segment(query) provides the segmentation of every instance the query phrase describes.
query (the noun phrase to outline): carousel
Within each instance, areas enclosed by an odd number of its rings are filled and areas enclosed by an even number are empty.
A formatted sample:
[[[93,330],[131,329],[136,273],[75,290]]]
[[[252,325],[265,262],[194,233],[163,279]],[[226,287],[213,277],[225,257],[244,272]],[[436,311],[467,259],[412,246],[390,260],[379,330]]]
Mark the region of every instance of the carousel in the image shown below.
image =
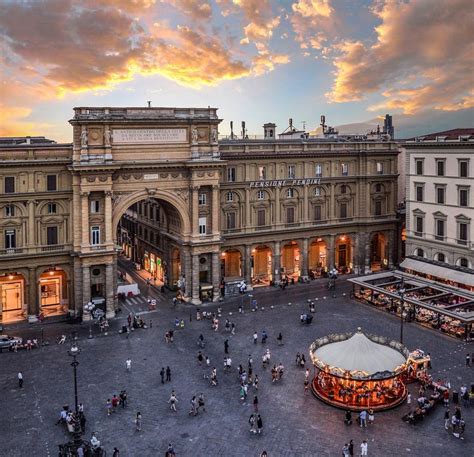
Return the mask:
[[[310,356],[317,371],[312,382],[312,390],[319,399],[333,406],[354,411],[360,411],[366,409],[377,411],[393,408],[402,402],[407,397],[407,390],[403,381],[408,365],[409,350],[401,344],[383,337],[368,335],[364,334],[359,327],[356,333],[351,333],[331,335],[317,339],[310,347]]]

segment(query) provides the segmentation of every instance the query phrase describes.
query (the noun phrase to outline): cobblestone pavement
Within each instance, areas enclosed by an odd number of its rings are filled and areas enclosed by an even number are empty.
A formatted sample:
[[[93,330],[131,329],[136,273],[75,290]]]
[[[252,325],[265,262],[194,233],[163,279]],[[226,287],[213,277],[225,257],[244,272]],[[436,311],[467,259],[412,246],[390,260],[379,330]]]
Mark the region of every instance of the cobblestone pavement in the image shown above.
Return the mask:
[[[241,299],[226,300],[221,305],[224,311],[218,333],[211,331],[210,320],[189,322],[190,313],[196,308],[180,304],[175,310],[163,299],[156,311],[143,315],[147,322],[153,319],[153,328],[134,331],[128,339],[117,333],[127,314],[112,322],[108,336],[100,335],[94,327],[95,338],[87,339],[88,325],[55,324],[48,326],[47,334],[52,342],[56,334],[77,330],[81,349],[78,371],[79,401],[84,403],[87,420],[87,437],[96,430],[109,455],[115,445],[121,450],[121,456],[163,456],[169,442],[173,443],[178,456],[258,456],[264,448],[270,456],[340,456],[343,444],[353,438],[357,447],[364,438],[368,440],[370,457],[403,456],[474,456],[474,409],[463,410],[467,425],[464,441],[457,440],[443,428],[444,407],[438,406],[421,424],[410,426],[401,421],[407,405],[376,415],[375,424],[365,429],[343,425],[343,412],[322,403],[310,394],[303,394],[304,371],[294,366],[295,352],[308,353],[309,344],[317,337],[336,332],[355,331],[358,326],[369,332],[399,338],[399,322],[396,317],[349,299],[350,285],[340,278],[336,298],[329,297],[325,280],[314,281],[309,285],[290,286],[285,293],[277,289],[259,289],[252,293],[264,311],[249,312],[248,297],[243,300],[248,310],[242,315],[236,312]],[[33,351],[0,354],[0,456],[20,457],[57,455],[57,444],[69,439],[63,427],[54,425],[62,404],[73,404],[73,378],[66,346],[52,344]],[[474,347],[412,323],[405,326],[405,343],[410,349],[421,348],[432,354],[434,377],[449,378],[454,388],[474,381],[474,369],[464,367],[465,352],[474,352]],[[240,403],[237,370],[239,363],[246,366],[249,353],[253,357],[260,383],[258,395],[264,430],[262,435],[250,435],[248,424],[255,389],[249,389],[249,403]],[[252,333],[263,329],[270,335],[267,345],[272,351],[272,362],[281,362],[287,367],[282,381],[272,385],[269,372],[260,367],[265,345],[252,343]],[[208,343],[203,351],[217,368],[219,385],[211,388],[203,376],[211,371],[198,365],[196,340],[201,332]],[[122,389],[128,389],[129,407],[106,417],[105,400]],[[299,321],[300,310],[306,309],[306,298],[317,298],[316,316],[311,326],[303,326]],[[201,392],[207,397],[206,411],[194,417],[188,415],[190,397]],[[164,341],[164,331],[173,327],[175,316],[186,320],[185,330],[175,331],[175,343],[167,345]],[[228,339],[234,368],[231,373],[223,374],[224,339]],[[171,366],[172,381],[161,385],[159,373],[161,367]],[[177,413],[170,412],[167,401],[173,388],[179,400]],[[222,324],[226,317],[236,323],[236,336],[226,333]],[[138,410],[143,415],[143,431],[136,433],[133,418]],[[15,327],[15,332],[25,336],[39,331],[37,326],[25,328]],[[21,370],[25,380],[23,390],[17,387],[16,373]],[[130,356],[133,370],[126,373],[125,361]],[[285,344],[278,347],[276,338],[281,330]]]

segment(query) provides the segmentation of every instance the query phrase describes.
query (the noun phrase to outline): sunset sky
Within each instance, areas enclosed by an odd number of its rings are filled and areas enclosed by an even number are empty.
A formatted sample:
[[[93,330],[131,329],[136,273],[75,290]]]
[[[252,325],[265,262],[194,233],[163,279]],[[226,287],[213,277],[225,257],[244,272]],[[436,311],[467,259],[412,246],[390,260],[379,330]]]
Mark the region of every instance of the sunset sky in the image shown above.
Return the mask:
[[[228,134],[230,119],[239,128],[241,120],[246,120],[249,134],[260,134],[264,122],[275,122],[282,131],[291,117],[298,128],[305,120],[307,130],[316,128],[323,113],[331,125],[349,124],[373,120],[388,113],[395,114],[395,123],[402,135],[474,125],[474,82],[473,71],[474,15],[471,0],[304,0],[282,1],[258,0],[2,0],[0,17],[2,82],[0,94],[0,135],[44,135],[59,141],[71,141],[71,128],[68,123],[74,106],[145,106],[148,99],[155,106],[216,106],[223,121],[219,133]]]

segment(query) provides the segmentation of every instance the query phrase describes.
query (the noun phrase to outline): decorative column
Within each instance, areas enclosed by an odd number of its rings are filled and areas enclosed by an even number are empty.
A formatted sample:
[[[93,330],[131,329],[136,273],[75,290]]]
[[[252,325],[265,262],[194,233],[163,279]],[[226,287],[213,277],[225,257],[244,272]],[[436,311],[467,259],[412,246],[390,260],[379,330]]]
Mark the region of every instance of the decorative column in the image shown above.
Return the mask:
[[[272,261],[273,266],[273,270],[272,273],[273,277],[273,281],[278,284],[280,284],[279,283],[281,279],[280,271],[281,267],[281,257],[280,253],[281,253],[280,249],[281,249],[279,240],[274,243],[273,262]]]
[[[116,278],[114,278],[113,269],[113,264],[107,264],[106,267],[106,317],[111,318],[115,316],[114,298],[116,287],[115,288],[116,282]]]
[[[251,275],[251,246],[249,245],[245,245],[245,267],[244,272],[245,278],[248,288],[251,284],[251,280],[252,282]]]
[[[199,186],[193,186],[192,189],[192,233],[195,237],[199,235],[199,194],[198,196],[199,190]]]
[[[328,253],[327,255],[328,257],[327,261],[328,265],[329,270],[330,269],[334,268],[335,264],[335,235],[329,235],[329,241],[327,249]]]
[[[308,242],[309,242],[308,238],[304,238],[302,241],[301,262],[302,267],[301,270],[301,275],[303,279],[307,279],[308,277]]]
[[[279,187],[275,187],[275,223],[277,226],[280,225],[281,221],[281,212],[280,193],[281,191]]]
[[[201,304],[199,287],[200,283],[199,278],[199,254],[192,254],[192,298],[191,303],[196,305]]]
[[[220,296],[220,282],[221,278],[220,273],[220,265],[219,252],[212,252],[212,275],[213,297],[213,302],[218,301]]]
[[[371,272],[371,234],[369,233],[364,233],[365,256],[364,261],[365,274],[367,274]]]
[[[395,241],[394,231],[390,230],[388,233],[388,242],[387,246],[388,252],[388,267],[392,269],[394,262],[393,256]]]
[[[31,323],[37,321],[37,316],[40,312],[38,300],[38,296],[37,292],[38,290],[38,286],[36,278],[36,267],[29,267],[28,273],[28,321]]]
[[[105,191],[105,243],[109,245],[113,245],[113,241],[114,237],[112,231],[112,191]]]
[[[360,274],[361,270],[360,261],[361,257],[360,248],[360,233],[354,233],[351,237],[354,241],[353,252],[352,256],[353,260],[353,265],[354,273],[356,274]]]
[[[303,216],[302,220],[306,223],[309,219],[309,206],[308,191],[309,193],[308,185],[305,185],[304,188],[303,210]]]
[[[220,212],[220,190],[218,185],[213,185],[212,188],[212,234],[215,236],[219,236],[220,232],[219,218]]]
[[[182,257],[184,261],[184,267],[185,287],[185,291],[184,293],[185,297],[191,297],[192,291],[192,273],[191,256],[189,247],[183,247],[182,252]]]
[[[250,220],[250,207],[251,209],[250,200],[250,191],[247,187],[245,190],[245,225],[247,229],[250,228],[251,223]]]
[[[76,312],[77,312],[80,305],[82,309],[83,305],[88,303],[91,299],[91,294],[90,271],[90,267],[87,265],[83,265],[82,268],[82,304],[78,304],[78,303],[75,304]]]
[[[90,232],[89,223],[89,192],[81,192],[81,204],[82,212],[81,210],[82,216],[81,220],[82,234],[82,247],[89,246],[89,230]]]
[[[32,200],[28,200],[28,233],[27,246],[32,249],[35,245],[35,207],[36,201]]]
[[[335,185],[336,184],[332,183],[330,185],[330,219],[335,219],[335,209],[336,211],[335,204]]]

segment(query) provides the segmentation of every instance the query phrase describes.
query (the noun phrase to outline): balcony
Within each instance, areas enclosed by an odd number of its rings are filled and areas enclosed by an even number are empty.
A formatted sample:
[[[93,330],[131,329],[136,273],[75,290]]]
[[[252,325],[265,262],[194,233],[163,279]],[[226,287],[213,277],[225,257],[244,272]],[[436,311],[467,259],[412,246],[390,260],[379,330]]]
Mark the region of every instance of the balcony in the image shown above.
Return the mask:
[[[24,249],[25,248],[10,248],[6,249],[0,249],[0,255],[12,255],[19,254],[23,253]]]
[[[65,249],[65,245],[64,245],[54,244],[56,245],[52,245],[42,246],[41,249],[42,252],[59,251],[63,250]]]

